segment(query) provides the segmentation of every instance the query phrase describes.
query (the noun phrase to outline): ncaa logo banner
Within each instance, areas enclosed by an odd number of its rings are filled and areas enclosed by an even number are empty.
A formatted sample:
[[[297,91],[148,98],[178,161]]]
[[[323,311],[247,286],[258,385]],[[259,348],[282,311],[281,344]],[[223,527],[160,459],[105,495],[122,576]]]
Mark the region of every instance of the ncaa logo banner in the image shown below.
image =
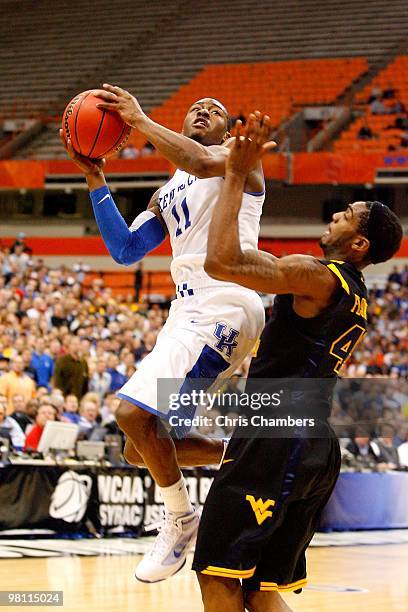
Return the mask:
[[[0,537],[8,537],[9,530],[21,530],[25,533],[46,532],[48,536],[54,534],[68,534],[72,533],[87,535],[128,533],[134,535],[140,535],[146,527],[155,525],[162,518],[163,504],[159,491],[146,470],[123,466],[119,468],[95,466],[65,469],[60,466],[6,465],[0,471]],[[185,477],[192,502],[196,505],[203,505],[215,473],[207,469],[203,474],[198,471],[186,472]]]

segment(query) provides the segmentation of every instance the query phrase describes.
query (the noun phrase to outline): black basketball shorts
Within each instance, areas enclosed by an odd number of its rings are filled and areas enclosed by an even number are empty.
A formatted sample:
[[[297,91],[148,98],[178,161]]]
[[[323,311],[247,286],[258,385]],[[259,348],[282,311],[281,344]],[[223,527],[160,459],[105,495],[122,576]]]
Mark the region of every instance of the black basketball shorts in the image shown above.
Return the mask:
[[[228,446],[225,458],[208,494],[200,523],[193,565],[194,570],[209,575],[240,579],[244,589],[252,591],[300,591],[306,584],[306,563],[305,552],[317,528],[320,516],[332,492],[340,470],[340,451],[337,439],[329,426],[324,423],[324,437],[306,438],[267,439],[259,437],[245,439],[233,436]]]

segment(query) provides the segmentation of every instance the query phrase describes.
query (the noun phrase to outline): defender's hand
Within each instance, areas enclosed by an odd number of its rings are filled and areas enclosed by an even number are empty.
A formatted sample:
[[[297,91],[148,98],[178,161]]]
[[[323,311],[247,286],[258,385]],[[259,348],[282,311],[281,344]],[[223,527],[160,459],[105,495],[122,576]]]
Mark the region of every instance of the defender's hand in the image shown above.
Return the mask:
[[[119,87],[107,84],[103,84],[103,89],[99,90],[94,90],[93,94],[101,99],[101,103],[97,103],[97,108],[114,111],[118,113],[124,122],[131,127],[136,128],[140,120],[145,118],[146,116],[136,98],[126,91]]]
[[[103,174],[103,168],[105,164],[105,159],[93,159],[85,157],[81,155],[75,151],[70,140],[67,141],[64,136],[62,128],[59,132],[62,143],[68,155],[71,159],[82,172],[86,175],[96,175]]]
[[[275,142],[269,140],[271,125],[270,119],[268,115],[262,115],[258,110],[254,114],[250,114],[243,135],[241,134],[242,127],[242,123],[239,119],[236,124],[236,136],[234,144],[230,153],[226,161],[226,172],[246,177],[262,156],[277,146]]]

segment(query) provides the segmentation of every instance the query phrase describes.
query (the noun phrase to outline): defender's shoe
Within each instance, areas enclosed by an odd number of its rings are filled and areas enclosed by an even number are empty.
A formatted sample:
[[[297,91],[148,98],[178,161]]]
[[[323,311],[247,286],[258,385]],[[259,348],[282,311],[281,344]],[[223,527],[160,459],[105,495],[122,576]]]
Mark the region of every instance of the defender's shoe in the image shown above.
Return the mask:
[[[152,548],[143,558],[136,569],[135,576],[138,581],[152,583],[164,580],[181,570],[185,563],[187,554],[195,542],[200,516],[199,511],[195,510],[185,515],[178,516],[171,513],[166,513],[163,525],[160,527],[160,531]]]

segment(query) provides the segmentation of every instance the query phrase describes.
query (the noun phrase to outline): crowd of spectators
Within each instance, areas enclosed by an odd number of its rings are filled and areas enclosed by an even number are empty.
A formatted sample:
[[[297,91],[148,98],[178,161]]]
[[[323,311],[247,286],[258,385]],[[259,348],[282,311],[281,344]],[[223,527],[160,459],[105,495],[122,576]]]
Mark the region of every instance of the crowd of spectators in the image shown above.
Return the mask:
[[[396,88],[390,85],[383,90],[377,86],[373,88],[368,101],[371,113],[380,115],[405,113],[406,110],[403,104],[398,98]]]
[[[357,347],[347,365],[343,374],[350,377],[363,377],[369,375],[385,375],[393,378],[408,377],[408,265],[400,271],[395,266],[388,278],[385,287],[381,288],[375,285],[369,290],[368,311],[368,333],[361,345]]]
[[[408,146],[408,112],[404,105],[398,97],[398,90],[390,84],[388,87],[383,90],[377,86],[373,88],[370,96],[367,101],[370,113],[372,115],[391,115],[388,125],[381,126],[380,131],[373,131],[372,126],[369,121],[370,115],[365,115],[361,126],[357,134],[357,139],[362,141],[367,140],[374,140],[386,136],[385,132],[389,131],[390,135],[396,138],[386,146],[388,151],[404,151]]]
[[[363,379],[343,378],[337,386],[330,420],[341,442],[344,463],[352,468],[387,469],[408,468],[408,381],[406,377],[393,378],[389,377],[369,376]]]
[[[24,244],[19,244],[13,253],[5,249],[0,250],[0,404],[6,408],[0,408],[0,430],[14,426],[11,435],[15,447],[35,450],[38,444],[38,428],[43,429],[46,421],[50,418],[78,423],[82,436],[89,438],[95,428],[105,427],[109,434],[117,431],[114,415],[118,402],[114,394],[135,371],[139,362],[154,347],[157,336],[167,316],[168,308],[142,302],[136,303],[131,296],[114,298],[111,289],[97,278],[88,289],[84,285],[84,273],[81,267],[49,269],[40,258],[34,261],[24,248]],[[43,406],[51,406],[54,410],[43,410]],[[24,438],[14,424],[20,425]]]
[[[24,242],[18,240],[12,251],[0,249],[0,433],[7,428],[14,448],[36,451],[46,421],[55,419],[78,424],[81,438],[91,439],[96,432],[100,440],[101,432],[118,433],[114,415],[118,404],[115,393],[136,370],[140,362],[153,348],[168,313],[168,304],[150,304],[142,300],[137,303],[132,295],[114,297],[111,289],[99,277],[88,286],[84,284],[84,272],[81,267],[49,269],[41,259],[34,260],[24,247]],[[369,330],[366,341],[355,352],[344,373],[346,377],[386,376],[402,385],[398,393],[407,395],[406,381],[408,376],[408,266],[401,270],[394,269],[384,289],[373,287],[370,292],[369,317]],[[338,404],[335,408],[333,418],[341,421],[339,425],[349,426],[350,411]],[[251,358],[247,359],[229,383],[232,391],[241,376],[246,376]],[[403,431],[402,422],[394,422],[394,441],[407,442],[407,430]],[[408,417],[408,407],[400,401],[393,414]],[[231,430],[213,426],[217,435],[229,435]],[[379,435],[379,430],[369,431],[370,441]],[[353,442],[354,438],[348,427],[345,435]],[[230,414],[234,416],[234,406],[230,406]]]
[[[119,152],[118,157],[122,159],[134,159],[147,157],[155,154],[156,150],[152,144],[147,141],[140,149],[136,148],[133,144],[129,144],[126,146]]]

